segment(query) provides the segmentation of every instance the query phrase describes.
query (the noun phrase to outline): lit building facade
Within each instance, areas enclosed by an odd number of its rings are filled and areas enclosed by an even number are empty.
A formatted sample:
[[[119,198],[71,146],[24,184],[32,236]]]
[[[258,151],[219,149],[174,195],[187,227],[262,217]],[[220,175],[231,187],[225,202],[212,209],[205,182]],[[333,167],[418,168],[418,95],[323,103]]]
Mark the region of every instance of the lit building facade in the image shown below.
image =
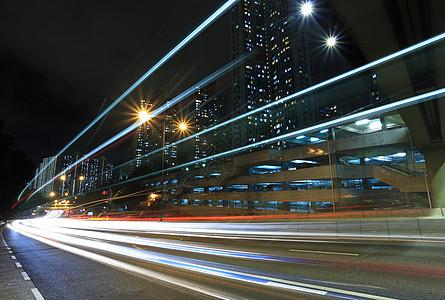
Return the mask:
[[[113,180],[113,172],[112,170],[113,166],[104,155],[85,160],[65,173],[65,180],[58,180],[58,190],[62,196],[74,195],[85,192],[96,190],[104,186],[111,184]],[[73,164],[83,156],[79,154],[73,155],[69,154],[64,156],[62,165],[63,171]]]
[[[210,90],[204,89],[199,89],[195,94],[191,96],[183,110],[183,112],[186,116],[185,120],[187,120],[187,135],[194,134],[206,130],[215,125],[223,118],[224,104],[225,98],[221,95],[211,95],[213,94]],[[221,145],[218,131],[212,131],[195,137],[190,142],[186,142],[185,146],[181,148],[181,152],[186,152],[180,156],[182,157],[181,161],[186,161],[195,160],[207,157],[221,151]]]
[[[45,196],[49,196],[54,190],[54,182],[52,179],[55,177],[57,169],[57,160],[56,156],[44,158],[42,162],[35,172],[37,178],[36,179],[33,184],[33,188],[36,189],[40,188],[39,193]],[[49,181],[48,185],[41,187]]]
[[[150,126],[150,122],[146,122],[141,124],[138,130],[137,135],[137,143],[135,149],[135,166],[138,167],[142,165],[147,163],[147,159],[149,159],[145,156],[150,150],[150,142],[154,137],[154,133]],[[142,110],[148,111],[152,104],[148,104],[145,99],[141,99],[140,108]]]
[[[255,1],[245,0],[239,2],[232,12],[232,54],[234,58],[248,54],[247,59],[233,71],[233,86],[232,90],[233,104],[233,110],[238,114],[248,112],[303,89],[313,84],[312,67],[308,32],[303,24],[290,17],[294,12],[288,8],[297,9],[294,1],[279,0],[269,1]],[[318,115],[315,101],[309,96],[304,99],[299,99],[256,114],[250,115],[242,125],[234,127],[234,134],[237,138],[234,145],[256,142],[311,123],[316,121]]]

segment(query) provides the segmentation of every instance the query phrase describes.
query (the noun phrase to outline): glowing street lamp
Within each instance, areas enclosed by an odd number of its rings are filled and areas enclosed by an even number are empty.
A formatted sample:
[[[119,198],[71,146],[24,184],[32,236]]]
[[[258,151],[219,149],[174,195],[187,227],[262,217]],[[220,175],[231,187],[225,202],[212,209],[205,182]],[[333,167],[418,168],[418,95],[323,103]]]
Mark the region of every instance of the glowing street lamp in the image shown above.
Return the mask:
[[[329,48],[330,47],[334,47],[336,44],[337,37],[336,36],[332,36],[330,37],[326,40],[326,43]]]
[[[51,197],[54,197],[55,196],[55,192],[53,190],[50,194]]]
[[[83,181],[85,178],[82,174],[79,178],[80,181]]]
[[[149,118],[149,115],[147,111],[143,110],[140,110],[138,114],[140,122],[143,123],[147,122]]]
[[[185,123],[180,123],[179,125],[179,129],[182,131],[186,130],[187,128],[187,124]]]
[[[60,180],[62,181],[62,189],[61,194],[63,194],[65,190],[65,182],[67,178],[66,175],[65,176],[64,174],[60,176]]]
[[[312,2],[309,1],[305,3],[301,6],[301,12],[304,16],[308,16],[312,14],[313,8]]]

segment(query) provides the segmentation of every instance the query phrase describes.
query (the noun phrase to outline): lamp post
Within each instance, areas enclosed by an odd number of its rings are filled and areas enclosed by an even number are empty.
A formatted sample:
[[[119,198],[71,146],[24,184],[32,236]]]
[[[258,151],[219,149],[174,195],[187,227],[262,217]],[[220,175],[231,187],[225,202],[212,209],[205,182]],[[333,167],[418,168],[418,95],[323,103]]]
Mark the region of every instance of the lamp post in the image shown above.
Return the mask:
[[[79,184],[79,190],[80,192],[81,182],[86,178],[83,175],[80,175],[78,179],[80,181]],[[73,181],[73,188],[72,195],[75,195],[75,187],[76,179],[74,176]]]
[[[160,221],[164,220],[163,219],[163,213],[164,193],[164,189],[165,191],[164,184],[164,174],[165,154],[165,138],[166,126],[166,122],[164,122],[163,130],[163,134],[162,153],[162,174],[161,178],[162,182],[162,188],[161,207],[161,214]],[[178,127],[180,131],[185,131],[187,128],[187,124],[183,122],[181,122]]]
[[[161,179],[162,183],[161,184],[162,189],[161,198],[161,212],[160,221],[164,220],[163,219],[163,213],[164,193],[164,189],[165,191],[164,184],[164,176],[165,152],[165,139],[166,127],[166,123],[164,120],[163,130],[163,134],[162,153],[162,172]],[[185,131],[187,128],[187,124],[183,122],[181,122],[178,126],[178,127],[180,131]]]
[[[163,213],[164,191],[164,170],[165,158],[166,126],[166,120],[164,120],[163,128],[162,133],[162,158],[161,162],[162,166],[161,165],[162,170],[161,175],[161,186],[162,190],[161,197],[161,204],[160,221],[164,220],[163,219]],[[149,113],[146,110],[142,110],[138,112],[139,119],[141,125],[148,121],[150,117]],[[187,128],[187,124],[183,122],[182,122],[178,124],[178,127],[180,131],[185,131]],[[150,194],[153,201],[156,196],[155,194]]]
[[[66,194],[65,191],[65,185],[66,177],[64,174],[60,176],[60,180],[62,181],[62,187],[61,196],[63,197],[64,194]]]

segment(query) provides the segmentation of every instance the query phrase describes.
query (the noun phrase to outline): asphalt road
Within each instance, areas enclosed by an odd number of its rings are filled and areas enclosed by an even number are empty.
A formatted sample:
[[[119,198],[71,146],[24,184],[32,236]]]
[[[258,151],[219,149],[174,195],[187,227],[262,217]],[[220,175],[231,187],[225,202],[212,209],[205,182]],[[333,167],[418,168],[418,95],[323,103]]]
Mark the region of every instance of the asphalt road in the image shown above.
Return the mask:
[[[59,226],[54,224],[24,224],[16,229],[40,239],[46,243],[35,240],[11,230],[4,230],[4,237],[45,299],[192,299],[209,298],[246,299],[320,299],[325,297],[355,299],[380,299],[384,297],[396,299],[445,299],[445,263],[444,256],[445,244],[441,239],[410,239],[408,233],[405,238],[391,239],[379,237],[355,239],[320,236],[288,235],[292,226],[287,223],[287,231],[281,223],[281,237],[275,232],[275,238],[262,236],[261,226],[266,233],[271,224],[231,224],[212,230],[213,224],[202,223],[195,225],[156,222],[151,229],[146,227],[128,229],[100,228],[92,223],[79,223],[89,225],[81,228],[75,224]],[[240,229],[252,226],[253,231],[248,234],[240,234]],[[212,234],[203,234],[210,227]],[[75,254],[59,249],[64,247]]]

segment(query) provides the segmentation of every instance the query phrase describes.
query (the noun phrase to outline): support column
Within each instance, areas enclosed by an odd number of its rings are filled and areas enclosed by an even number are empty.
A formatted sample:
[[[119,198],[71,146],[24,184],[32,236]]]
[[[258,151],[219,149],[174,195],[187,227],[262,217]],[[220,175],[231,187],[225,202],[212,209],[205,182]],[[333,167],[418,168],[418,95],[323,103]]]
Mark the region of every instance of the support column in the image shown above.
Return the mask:
[[[248,210],[252,210],[255,209],[254,201],[248,199],[247,202],[247,204]],[[252,188],[252,185],[248,185],[247,193],[248,195],[252,192],[254,192]]]
[[[210,200],[203,200],[203,201],[205,205],[210,206],[212,203],[212,201]],[[204,192],[207,196],[208,195],[210,194],[209,187],[204,187]]]
[[[424,153],[426,164],[428,178],[427,182],[428,186],[425,188],[430,191],[431,195],[432,207],[435,208],[445,208],[445,149],[429,149],[423,151]]]
[[[288,162],[282,162],[281,165],[281,172],[286,171],[288,171]],[[282,191],[286,191],[289,190],[289,182],[284,181],[283,183],[282,181]],[[290,202],[283,202],[283,210],[288,211],[290,211]],[[284,176],[283,177],[284,179]]]
[[[227,200],[223,200],[223,207],[229,207],[229,201]],[[226,186],[223,187],[223,192],[226,193],[228,193],[228,187]],[[227,196],[226,194],[225,196]]]

